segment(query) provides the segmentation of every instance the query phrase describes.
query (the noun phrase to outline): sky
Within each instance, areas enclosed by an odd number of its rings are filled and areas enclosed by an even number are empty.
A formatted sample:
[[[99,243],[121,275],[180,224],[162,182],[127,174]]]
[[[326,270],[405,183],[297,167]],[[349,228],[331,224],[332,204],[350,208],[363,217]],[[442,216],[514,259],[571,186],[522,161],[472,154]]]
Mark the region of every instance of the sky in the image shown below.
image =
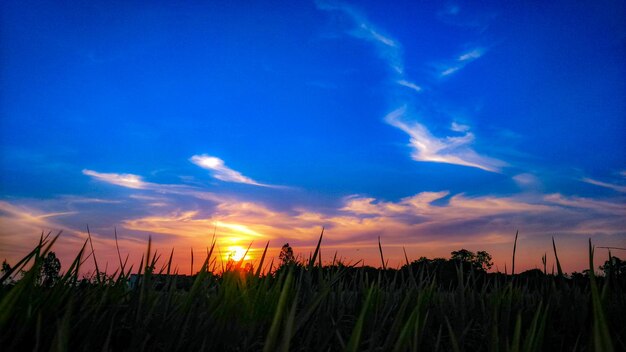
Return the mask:
[[[587,267],[587,245],[626,247],[626,13],[624,2],[424,1],[281,1],[249,3],[240,1],[138,2],[8,1],[0,3],[0,258],[14,264],[35,245],[42,233],[63,231],[54,249],[67,266],[91,232],[99,265],[115,268],[119,260],[113,235],[117,232],[121,254],[138,263],[150,236],[156,249],[165,254],[174,248],[174,260],[181,273],[190,272],[190,251],[201,257],[215,236],[221,259],[240,256],[251,245],[247,260],[255,262],[268,240],[271,257],[287,242],[301,258],[308,258],[323,228],[322,261],[329,264],[334,256],[345,262],[379,266],[378,237],[390,268],[405,263],[404,250],[410,259],[444,257],[461,248],[492,253],[495,271],[510,268],[513,239],[519,230],[516,268],[541,268],[541,257],[548,252],[548,267],[553,266],[552,241],[554,237],[565,272],[580,271]],[[612,253],[625,258],[624,250]]]

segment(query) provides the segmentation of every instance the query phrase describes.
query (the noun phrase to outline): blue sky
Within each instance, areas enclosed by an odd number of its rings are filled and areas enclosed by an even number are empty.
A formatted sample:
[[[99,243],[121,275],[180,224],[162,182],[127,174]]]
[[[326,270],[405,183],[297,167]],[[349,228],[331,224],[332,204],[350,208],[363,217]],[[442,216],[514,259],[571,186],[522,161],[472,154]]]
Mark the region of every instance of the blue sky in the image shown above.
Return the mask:
[[[166,2],[47,2],[7,1],[2,4],[0,175],[0,256],[13,259],[32,244],[42,230],[65,229],[67,253],[73,252],[88,223],[105,253],[116,226],[131,253],[150,233],[161,247],[203,247],[215,229],[225,247],[253,240],[259,246],[269,240],[276,249],[288,241],[304,249],[313,244],[321,226],[327,226],[327,247],[353,259],[368,259],[379,235],[388,246],[393,261],[396,247],[406,246],[414,257],[442,255],[459,248],[489,249],[503,266],[514,231],[518,229],[527,246],[527,268],[537,264],[553,235],[571,252],[570,270],[584,267],[575,257],[589,236],[600,245],[624,246],[626,242],[626,64],[626,13],[622,2],[549,3],[499,2],[287,2],[262,4],[198,1],[181,4]]]

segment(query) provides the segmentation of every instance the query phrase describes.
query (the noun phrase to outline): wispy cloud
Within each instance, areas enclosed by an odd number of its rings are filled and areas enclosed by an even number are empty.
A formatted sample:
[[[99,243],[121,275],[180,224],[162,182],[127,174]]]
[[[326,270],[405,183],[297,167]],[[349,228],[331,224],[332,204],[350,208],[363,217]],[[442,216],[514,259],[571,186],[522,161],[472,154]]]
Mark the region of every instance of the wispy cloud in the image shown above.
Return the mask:
[[[196,165],[200,167],[211,171],[214,178],[226,182],[240,183],[265,187],[276,187],[271,185],[260,183],[252,179],[241,174],[241,173],[226,166],[224,161],[218,157],[210,156],[206,154],[194,155],[189,160]]]
[[[339,11],[344,13],[354,21],[355,26],[350,33],[353,36],[374,43],[380,57],[386,61],[395,74],[404,75],[404,64],[402,56],[402,48],[399,42],[369,21],[364,15],[354,8],[348,5],[337,2],[319,1],[315,1],[318,9],[326,11]]]
[[[463,62],[472,61],[479,58],[484,54],[485,50],[482,48],[476,48],[459,56],[458,60],[456,61]]]
[[[528,189],[532,190],[541,188],[541,182],[538,177],[530,173],[521,173],[512,177],[513,181],[516,182],[519,187],[524,189]]]
[[[85,169],[81,171],[85,175],[90,176],[100,181],[128,188],[139,189],[145,189],[148,184],[144,182],[141,176],[130,174],[106,173],[102,173],[91,170]]]
[[[484,55],[487,49],[478,47],[463,53],[458,56],[453,62],[446,64],[440,65],[444,67],[441,69],[440,76],[442,77],[449,76],[457,72],[463,68],[468,64],[476,60]]]
[[[404,79],[400,79],[402,80],[398,80],[397,83],[402,86],[412,89],[417,92],[421,92],[422,90],[422,88],[414,83],[406,80]]]
[[[216,202],[221,201],[222,197],[213,193],[204,190],[200,188],[186,185],[170,184],[162,184],[144,181],[142,176],[132,174],[102,173],[86,169],[82,171],[84,175],[90,176],[99,181],[127,188],[156,192],[162,194],[173,194],[193,197],[198,199]]]
[[[17,205],[6,201],[0,201],[0,244],[0,259],[7,259],[13,264],[32,249],[37,243],[42,233],[46,233],[51,232],[54,236],[62,229],[65,235],[59,242],[63,243],[66,239],[75,237],[76,233],[55,221],[59,218],[70,216],[77,213],[74,211],[69,212],[56,209],[53,211],[45,211],[21,205]]]
[[[451,125],[450,129],[453,131],[458,132],[466,132],[470,130],[470,127],[466,125],[455,122],[452,122]]]
[[[384,119],[390,125],[400,129],[411,136],[410,142],[413,149],[412,158],[417,161],[446,163],[478,168],[488,171],[497,172],[507,164],[499,160],[479,155],[469,145],[474,141],[474,136],[467,126],[454,123],[452,128],[456,132],[464,133],[463,135],[438,138],[432,135],[427,126],[414,120],[410,121],[406,118],[406,106],[390,112]],[[404,72],[404,62],[400,42],[385,34],[358,11],[346,4],[317,1],[317,5],[319,9],[327,11],[339,11],[345,13],[355,22],[356,28],[350,33],[354,36],[374,43],[379,55],[392,70],[394,83],[421,93],[422,88],[408,79]],[[478,47],[460,54],[454,61],[454,66],[446,68],[441,75],[450,75],[485,54],[485,48]]]
[[[389,124],[407,133],[410,137],[410,144],[413,148],[412,158],[417,161],[437,162],[460,165],[477,168],[492,172],[499,172],[506,163],[499,160],[479,155],[470,146],[474,139],[474,135],[468,131],[464,131],[463,135],[459,136],[440,138],[433,136],[425,126],[417,122],[412,122],[406,121],[406,107],[402,107],[390,113],[385,117],[385,121]]]
[[[582,178],[582,181],[590,184],[614,190],[614,191],[622,193],[626,193],[626,186],[622,185],[614,184],[600,181],[589,178]]]

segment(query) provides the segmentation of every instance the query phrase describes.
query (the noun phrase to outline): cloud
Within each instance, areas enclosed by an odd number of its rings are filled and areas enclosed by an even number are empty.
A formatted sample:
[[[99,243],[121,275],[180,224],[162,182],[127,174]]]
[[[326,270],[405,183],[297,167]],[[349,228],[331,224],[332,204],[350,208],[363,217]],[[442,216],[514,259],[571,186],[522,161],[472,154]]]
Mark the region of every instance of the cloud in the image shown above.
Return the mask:
[[[447,68],[441,72],[441,76],[447,76],[452,74],[458,71],[462,67],[456,66],[451,67]]]
[[[548,203],[555,204],[565,207],[575,209],[582,209],[602,213],[611,213],[617,215],[621,215],[626,217],[626,204],[607,201],[596,200],[590,198],[571,196],[566,196],[559,194],[551,194],[544,196],[544,201]]]
[[[223,197],[214,193],[208,192],[200,188],[186,185],[168,184],[161,184],[144,181],[142,176],[132,174],[102,173],[85,169],[82,173],[92,177],[99,181],[127,188],[156,192],[162,194],[172,194],[186,196],[190,196],[202,200],[217,202],[222,201]],[[153,205],[162,206],[164,202],[152,202]]]
[[[451,125],[450,129],[453,131],[458,132],[466,132],[470,130],[470,127],[466,125],[457,123],[458,122],[452,122]]]
[[[9,263],[14,264],[36,246],[42,234],[50,233],[55,236],[60,230],[64,230],[62,240],[75,238],[76,232],[61,225],[55,221],[59,218],[76,214],[78,212],[73,211],[69,212],[58,209],[54,211],[44,211],[31,207],[13,204],[12,202],[0,201],[0,259],[7,259]]]
[[[402,49],[399,42],[368,21],[366,17],[354,8],[345,4],[335,2],[319,1],[315,1],[318,9],[326,11],[339,11],[351,18],[356,25],[350,33],[354,37],[372,42],[375,46],[380,57],[384,59],[392,70],[398,75],[404,75],[404,65],[402,57]]]
[[[289,241],[296,249],[313,248],[321,226],[327,229],[323,248],[348,253],[356,260],[364,258],[369,265],[377,265],[376,236],[382,236],[387,252],[399,247],[420,248],[422,255],[444,255],[457,246],[489,250],[501,262],[508,259],[513,235],[518,228],[525,237],[523,244],[531,242],[542,243],[548,234],[561,234],[605,236],[606,242],[614,243],[625,235],[623,229],[626,224],[624,213],[626,206],[613,202],[603,202],[560,195],[469,196],[462,194],[451,195],[448,191],[423,192],[395,201],[382,200],[373,197],[353,195],[345,198],[337,208],[320,211],[295,207],[288,211],[278,211],[261,203],[243,200],[226,201],[217,205],[211,213],[189,210],[158,214],[126,220],[123,224],[125,229],[172,236],[168,242],[177,243],[178,239],[207,241],[216,230],[221,247],[228,243],[247,244],[254,240],[256,246],[269,240],[276,246]],[[540,263],[540,257],[530,257],[523,266],[531,267]],[[576,253],[568,252],[565,256],[572,259],[569,265],[576,265]],[[399,263],[402,253],[390,257]],[[360,254],[349,252],[362,247]]]
[[[521,243],[536,243],[539,249],[552,234],[575,236],[568,242],[561,242],[569,246],[577,238],[602,238],[605,244],[615,244],[624,239],[626,224],[626,206],[619,201],[599,200],[553,194],[526,194],[507,196],[490,195],[472,196],[442,190],[434,192],[422,192],[396,200],[386,200],[364,195],[354,195],[343,198],[338,205],[317,210],[296,204],[277,209],[262,202],[239,197],[224,197],[206,200],[209,204],[192,192],[182,193],[128,194],[128,201],[157,202],[164,206],[142,207],[140,212],[123,212],[118,219],[118,232],[127,238],[122,251],[132,250],[131,259],[139,259],[146,243],[137,240],[152,235],[155,248],[205,248],[216,232],[220,248],[235,245],[246,246],[254,241],[253,250],[260,251],[266,241],[271,241],[271,256],[276,255],[282,244],[288,242],[300,253],[313,248],[322,226],[327,230],[323,246],[324,251],[332,250],[356,260],[363,259],[370,265],[378,264],[376,236],[382,236],[386,255],[395,263],[401,263],[401,247],[406,246],[410,256],[447,256],[451,250],[463,247],[475,250],[488,250],[500,264],[509,258],[512,236],[518,228],[525,237]],[[70,224],[78,220],[74,212],[65,212],[65,200],[61,197],[57,202],[37,201],[28,208],[0,201],[0,231],[1,253],[15,259],[13,253],[18,246],[20,252],[26,251],[28,243],[34,243],[42,229],[68,229],[62,224]],[[110,263],[117,262],[111,227],[108,235],[99,235],[99,258],[109,258]],[[70,260],[72,250],[78,251],[85,235],[60,249]],[[75,203],[77,212],[108,212],[106,209],[90,207],[90,203]],[[563,254],[572,259],[567,270],[577,270],[575,247]],[[529,256],[519,265],[531,268],[540,262],[540,257]],[[23,233],[32,233],[31,240],[24,241]],[[195,202],[178,196],[182,194],[196,198]],[[106,228],[100,228],[100,233],[108,233]],[[52,221],[67,218],[60,224]],[[181,263],[189,259],[182,257]]]
[[[476,60],[481,57],[485,54],[486,50],[485,48],[478,47],[464,53],[458,56],[452,63],[444,64],[441,70],[440,75],[442,77],[449,76],[457,72],[463,68],[468,64]]]
[[[226,182],[240,183],[264,187],[276,187],[274,186],[260,183],[252,179],[241,174],[241,173],[226,166],[222,159],[204,154],[200,155],[194,155],[189,160],[196,165],[200,167],[211,171],[213,176],[217,179]]]
[[[601,187],[608,188],[621,193],[626,193],[626,186],[614,184],[609,183],[595,180],[590,178],[583,178],[582,181],[587,183]]]
[[[541,185],[541,181],[534,175],[530,173],[522,173],[514,176],[512,178],[517,184],[519,186],[523,188],[536,188],[540,186]]]
[[[421,92],[422,90],[422,88],[414,83],[411,82],[404,79],[402,79],[397,81],[398,84],[408,88],[412,89],[417,92]]]
[[[106,173],[100,173],[92,170],[84,169],[82,173],[103,182],[112,184],[128,188],[137,189],[145,189],[148,184],[144,182],[141,176],[130,174]]]
[[[464,135],[452,137],[438,138],[432,135],[428,129],[423,125],[417,122],[408,122],[404,120],[406,113],[406,106],[391,112],[385,117],[385,121],[389,124],[407,133],[410,137],[410,144],[413,148],[412,158],[417,161],[438,162],[473,167],[492,172],[500,172],[501,168],[507,164],[502,161],[480,155],[468,146],[474,141],[474,135],[466,130]]]
[[[416,121],[408,122],[402,120],[406,112],[406,106],[393,111],[386,116],[385,120],[388,124],[404,131],[411,137],[410,142],[414,150],[411,156],[414,160],[419,161],[446,163],[478,168],[492,172],[500,172],[501,168],[507,164],[499,160],[480,155],[468,146],[474,141],[474,134],[468,131],[470,127],[453,123],[452,127],[453,131],[463,133],[463,135],[440,138],[433,136],[425,125]],[[352,33],[353,36],[375,43],[376,50],[390,68],[395,72],[394,81],[398,84],[421,93],[422,88],[405,77],[403,57],[400,43],[388,35],[383,35],[381,30],[368,21],[364,16],[353,8],[344,4],[318,1],[317,5],[319,9],[327,11],[339,11],[345,13],[357,24]],[[481,46],[460,54],[455,61],[455,65],[444,70],[441,75],[449,75],[482,56],[486,51]],[[458,8],[454,11],[458,13]]]
[[[482,48],[476,48],[459,56],[458,60],[459,62],[463,62],[472,61],[481,57],[484,53],[484,49]]]

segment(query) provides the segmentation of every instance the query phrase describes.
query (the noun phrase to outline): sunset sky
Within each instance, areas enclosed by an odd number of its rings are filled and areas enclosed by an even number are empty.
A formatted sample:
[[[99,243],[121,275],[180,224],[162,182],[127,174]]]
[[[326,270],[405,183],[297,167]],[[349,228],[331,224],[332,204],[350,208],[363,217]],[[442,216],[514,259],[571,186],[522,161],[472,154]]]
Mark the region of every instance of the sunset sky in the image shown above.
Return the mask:
[[[379,266],[378,236],[391,267],[404,263],[403,246],[410,258],[447,256],[459,248],[492,253],[497,270],[511,265],[512,240],[519,229],[518,264],[523,270],[541,266],[541,256],[548,251],[548,266],[552,267],[551,240],[554,236],[565,272],[584,270],[588,237],[598,246],[626,246],[626,9],[623,1],[475,2],[376,1],[356,2],[314,1],[249,2],[237,1],[146,2],[106,1],[6,1],[0,3],[0,259],[14,263],[36,244],[41,232],[64,230],[55,250],[65,264],[80,249],[89,225],[99,261],[113,269],[118,261],[113,238],[116,227],[122,254],[138,262],[150,236],[161,253],[174,249],[180,272],[189,272],[190,249],[201,257],[215,233],[222,255],[253,244],[248,260],[254,260],[269,239],[273,256],[288,241],[299,255],[307,257],[325,226],[321,260],[329,262],[336,251],[341,260]]]

